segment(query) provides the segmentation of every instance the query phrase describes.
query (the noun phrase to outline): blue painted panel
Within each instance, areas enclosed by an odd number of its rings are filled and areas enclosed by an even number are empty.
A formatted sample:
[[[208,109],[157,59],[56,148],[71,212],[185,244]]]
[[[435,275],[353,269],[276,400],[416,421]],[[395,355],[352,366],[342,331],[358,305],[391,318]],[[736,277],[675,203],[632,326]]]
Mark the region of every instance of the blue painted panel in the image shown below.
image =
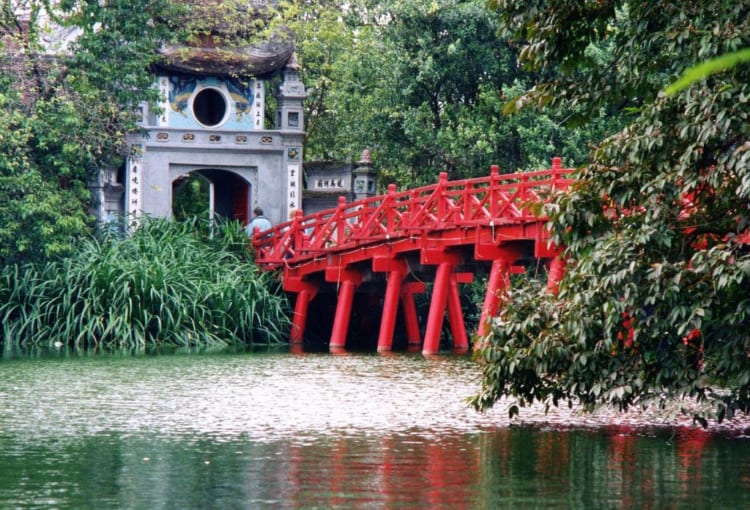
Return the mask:
[[[169,78],[170,82],[168,124],[172,128],[195,129],[223,129],[252,131],[254,126],[254,116],[255,112],[253,108],[254,94],[254,81],[247,86],[232,80],[220,80],[216,78],[202,78],[176,75]],[[200,124],[195,118],[192,111],[192,104],[194,97],[204,88],[213,88],[221,92],[227,101],[227,108],[228,112],[223,122],[216,126],[207,127]]]

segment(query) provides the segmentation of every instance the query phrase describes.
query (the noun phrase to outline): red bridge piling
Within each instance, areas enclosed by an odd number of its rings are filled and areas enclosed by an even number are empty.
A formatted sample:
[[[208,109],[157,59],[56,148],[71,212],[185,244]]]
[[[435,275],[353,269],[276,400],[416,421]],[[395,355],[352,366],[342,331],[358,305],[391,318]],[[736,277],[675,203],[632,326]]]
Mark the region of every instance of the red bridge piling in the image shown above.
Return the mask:
[[[392,347],[393,338],[397,316],[399,302],[402,297],[402,283],[407,272],[405,262],[398,260],[391,261],[392,268],[388,273],[380,328],[378,339],[377,350],[380,352],[390,351]],[[373,260],[373,270],[375,270],[375,260]]]

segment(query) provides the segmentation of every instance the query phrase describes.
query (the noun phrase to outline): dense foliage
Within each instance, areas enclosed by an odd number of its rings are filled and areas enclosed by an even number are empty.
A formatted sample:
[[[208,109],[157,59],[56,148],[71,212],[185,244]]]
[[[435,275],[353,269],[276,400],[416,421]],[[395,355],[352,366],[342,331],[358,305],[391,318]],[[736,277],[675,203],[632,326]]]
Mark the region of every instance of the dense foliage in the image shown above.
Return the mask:
[[[504,171],[545,168],[553,156],[561,156],[572,166],[586,161],[591,142],[600,140],[612,119],[607,118],[574,130],[563,123],[573,110],[552,112],[525,112],[509,118],[501,113],[506,100],[531,85],[537,74],[524,71],[516,65],[517,49],[498,34],[498,18],[482,1],[430,0],[371,2],[361,0],[354,2],[306,2],[294,12],[297,22],[290,22],[298,37],[298,52],[305,82],[312,92],[306,103],[307,159],[356,159],[364,148],[371,149],[382,187],[393,181],[403,187],[434,182],[439,172],[447,171],[452,179],[486,174],[490,164],[499,164]]]
[[[76,115],[68,115],[74,107],[63,99],[56,98],[36,102],[33,111],[17,108],[19,98],[11,93],[0,93],[0,138],[0,266],[23,261],[44,260],[69,253],[73,250],[75,239],[89,232],[89,220],[86,207],[89,199],[89,192],[85,185],[85,169],[78,166],[79,147],[69,134],[79,128]],[[54,128],[48,128],[51,121]]]
[[[628,116],[629,125],[600,145],[591,162],[580,171],[577,184],[550,209],[554,241],[565,247],[569,268],[557,297],[531,285],[514,291],[494,325],[490,345],[481,353],[485,361],[483,392],[473,402],[484,409],[503,396],[514,397],[521,406],[536,400],[552,405],[565,400],[582,403],[589,409],[606,403],[621,408],[676,397],[712,404],[713,413],[695,412],[701,422],[710,413],[719,420],[750,409],[750,252],[750,138],[750,65],[736,64],[670,96],[659,92],[687,68],[750,47],[750,6],[747,2],[723,1],[628,2],[616,0],[547,2],[510,0],[493,2],[507,30],[521,42],[520,62],[546,77],[513,103],[517,105],[542,104],[569,108],[573,103],[591,116],[607,108]],[[601,46],[611,48],[606,61],[591,58]]]
[[[157,345],[198,346],[232,343],[246,344],[284,341],[287,332],[286,303],[271,274],[259,271],[250,261],[246,235],[239,225],[230,222],[208,237],[206,227],[197,223],[147,219],[128,238],[108,237],[100,241],[86,240],[70,257],[42,265],[6,266],[0,272],[0,341],[21,346],[50,346],[58,342],[80,349],[101,348],[140,348]]]
[[[156,98],[148,66],[156,56],[155,49],[168,35],[163,24],[155,23],[156,13],[169,12],[168,0],[109,1],[105,3],[67,1],[55,3],[34,0],[22,2],[9,2],[0,13],[0,129],[0,264],[47,260],[73,253],[76,240],[92,231],[92,219],[88,213],[92,203],[87,187],[100,170],[119,166],[125,149],[125,134],[135,126],[135,106],[141,101]]]

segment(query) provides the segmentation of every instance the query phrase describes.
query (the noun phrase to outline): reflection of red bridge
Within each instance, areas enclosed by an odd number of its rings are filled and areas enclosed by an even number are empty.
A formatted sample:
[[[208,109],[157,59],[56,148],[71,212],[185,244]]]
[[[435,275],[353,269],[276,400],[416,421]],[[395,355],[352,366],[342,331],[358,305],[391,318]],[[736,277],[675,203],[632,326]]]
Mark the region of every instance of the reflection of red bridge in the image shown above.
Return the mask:
[[[378,341],[378,351],[391,350],[399,303],[409,346],[422,345],[423,354],[433,354],[438,351],[444,315],[447,310],[454,350],[468,351],[468,342],[457,284],[470,282],[480,265],[491,266],[480,323],[480,330],[497,310],[502,290],[509,284],[509,273],[524,271],[530,264],[551,263],[547,286],[555,287],[563,265],[556,248],[549,245],[541,205],[554,193],[568,187],[570,169],[562,169],[560,158],[555,158],[551,169],[536,172],[501,175],[494,165],[489,176],[459,181],[448,181],[446,174],[441,174],[437,184],[401,192],[390,186],[387,194],[346,204],[341,197],[338,207],[307,216],[298,211],[295,219],[255,237],[256,262],[266,270],[281,269],[284,290],[297,295],[290,342],[302,343],[311,302],[320,292],[337,291],[337,299],[330,339],[330,350],[345,349],[355,293],[369,295],[371,306],[383,296]],[[425,282],[433,282],[429,311],[422,344],[414,294],[425,292]]]

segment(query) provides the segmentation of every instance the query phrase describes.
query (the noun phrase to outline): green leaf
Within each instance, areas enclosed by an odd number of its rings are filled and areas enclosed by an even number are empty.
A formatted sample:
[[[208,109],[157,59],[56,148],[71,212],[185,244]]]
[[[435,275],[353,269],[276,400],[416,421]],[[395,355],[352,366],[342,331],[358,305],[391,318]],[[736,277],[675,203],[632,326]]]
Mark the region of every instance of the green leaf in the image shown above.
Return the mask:
[[[678,80],[668,86],[664,91],[665,95],[669,96],[673,96],[689,87],[697,82],[705,79],[714,74],[722,72],[747,62],[750,62],[750,48],[746,48],[735,52],[728,53],[686,69]]]

